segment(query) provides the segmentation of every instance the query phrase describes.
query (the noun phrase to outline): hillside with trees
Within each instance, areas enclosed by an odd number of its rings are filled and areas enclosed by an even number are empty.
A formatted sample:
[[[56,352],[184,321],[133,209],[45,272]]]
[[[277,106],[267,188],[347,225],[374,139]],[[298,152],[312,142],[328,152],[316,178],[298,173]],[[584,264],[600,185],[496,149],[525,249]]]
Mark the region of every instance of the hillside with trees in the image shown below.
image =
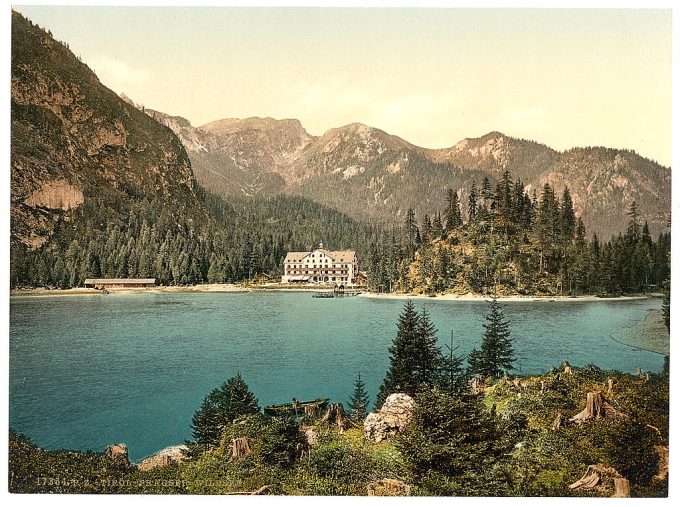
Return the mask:
[[[551,295],[599,294],[614,295],[661,291],[663,283],[670,277],[670,235],[667,231],[652,239],[643,209],[634,201],[628,211],[628,225],[626,231],[608,240],[598,238],[596,234],[589,237],[581,218],[576,215],[570,191],[565,185],[560,196],[547,182],[540,192],[529,192],[521,180],[514,181],[511,173],[505,172],[494,188],[487,177],[479,185],[472,180],[468,195],[463,197],[450,188],[447,192],[445,209],[418,219],[413,209],[408,211],[399,237],[372,246],[368,258],[369,289],[384,292],[395,291],[434,294],[443,292],[452,293]]]

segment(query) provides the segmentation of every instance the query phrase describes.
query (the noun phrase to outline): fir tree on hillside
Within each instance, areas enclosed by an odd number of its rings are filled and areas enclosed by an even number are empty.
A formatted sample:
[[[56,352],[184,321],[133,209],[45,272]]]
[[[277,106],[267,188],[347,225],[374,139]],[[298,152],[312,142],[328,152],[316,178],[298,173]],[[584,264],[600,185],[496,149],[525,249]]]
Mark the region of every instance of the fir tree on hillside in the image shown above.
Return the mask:
[[[443,353],[439,365],[437,387],[444,392],[450,394],[456,394],[461,392],[465,389],[466,383],[466,377],[463,365],[464,361],[464,356],[454,354],[458,347],[453,344],[453,332],[452,330],[450,343],[445,345],[447,353]]]
[[[400,392],[414,396],[424,386],[433,386],[435,382],[439,364],[440,352],[436,344],[435,329],[426,311],[419,315],[412,301],[408,299],[399,318],[397,335],[389,348],[390,360],[390,365],[378,393],[375,406],[380,407],[389,394]]]
[[[258,401],[248,387],[239,372],[235,377],[231,378],[220,387],[215,389],[206,396],[200,408],[193,416],[191,425],[192,429],[192,434],[197,444],[205,446],[216,446],[219,442],[224,428],[240,417],[259,412]]]
[[[470,370],[472,374],[483,376],[499,377],[505,373],[513,370],[514,354],[513,340],[510,336],[509,322],[505,320],[501,306],[495,296],[490,302],[490,310],[486,317],[485,332],[479,350],[475,349],[471,351],[468,360]]]
[[[446,199],[447,204],[445,211],[445,226],[447,231],[451,231],[462,225],[462,218],[460,208],[459,200],[457,192],[452,189],[448,189]]]
[[[366,418],[368,411],[369,397],[364,383],[359,372],[356,379],[355,378],[354,390],[352,395],[348,404],[348,414],[350,418],[355,421],[362,421]]]

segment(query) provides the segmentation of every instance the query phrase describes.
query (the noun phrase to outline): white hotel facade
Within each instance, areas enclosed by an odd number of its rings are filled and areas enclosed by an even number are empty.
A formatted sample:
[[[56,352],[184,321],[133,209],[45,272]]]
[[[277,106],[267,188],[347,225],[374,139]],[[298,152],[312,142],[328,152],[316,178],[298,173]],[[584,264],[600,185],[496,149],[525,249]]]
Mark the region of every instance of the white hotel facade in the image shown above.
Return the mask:
[[[322,242],[317,249],[309,252],[289,252],[284,261],[284,273],[282,277],[282,283],[316,284],[353,285],[358,273],[358,263],[355,251],[332,251],[324,249]]]

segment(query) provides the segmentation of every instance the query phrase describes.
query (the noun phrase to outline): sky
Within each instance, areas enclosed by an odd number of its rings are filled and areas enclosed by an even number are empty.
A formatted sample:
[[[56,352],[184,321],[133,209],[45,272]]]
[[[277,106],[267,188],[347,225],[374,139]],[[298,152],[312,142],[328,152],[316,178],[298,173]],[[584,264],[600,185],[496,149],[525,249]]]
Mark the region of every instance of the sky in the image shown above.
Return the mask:
[[[576,146],[604,146],[630,149],[670,167],[671,163],[671,11],[630,9],[387,9],[183,7],[107,7],[17,6],[13,7],[66,42],[94,70],[105,85],[147,107],[189,119],[195,127],[220,118],[263,116],[299,119],[310,134],[320,135],[329,129],[357,121],[387,131],[420,146],[435,148],[448,147],[467,137],[477,137],[492,131],[538,141],[561,151]]]

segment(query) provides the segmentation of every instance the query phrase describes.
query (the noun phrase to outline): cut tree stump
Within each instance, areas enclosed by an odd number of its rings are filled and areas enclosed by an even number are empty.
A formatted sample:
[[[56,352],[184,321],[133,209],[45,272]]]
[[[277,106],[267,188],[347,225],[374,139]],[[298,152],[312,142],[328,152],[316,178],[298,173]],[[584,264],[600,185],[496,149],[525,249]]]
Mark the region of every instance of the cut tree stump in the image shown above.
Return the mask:
[[[356,427],[356,425],[345,415],[343,405],[339,403],[337,404],[331,404],[323,417],[319,422],[319,424],[327,424],[330,426],[337,426],[341,434],[347,429],[351,427]]]
[[[623,483],[616,487],[616,480],[623,480],[629,482],[621,476],[614,468],[608,467],[602,464],[594,464],[588,466],[585,474],[578,480],[568,486],[570,490],[591,489],[596,489],[602,495],[610,495],[613,489],[615,494],[624,492],[626,485]],[[628,483],[628,495],[631,488]]]
[[[316,419],[318,410],[318,405],[314,404],[304,405],[304,417],[310,420]]]
[[[615,494],[611,497],[616,498],[631,498],[630,484],[629,480],[621,477],[616,477],[618,478],[614,478]]]
[[[236,461],[252,453],[247,437],[239,437],[231,440],[230,461]]]
[[[658,445],[660,446],[655,446],[655,449],[660,458],[657,473],[654,478],[661,480],[665,480],[668,476],[669,450],[669,446],[662,446]]]
[[[554,420],[551,427],[553,431],[556,431],[560,429],[562,424],[562,416],[561,412],[558,412],[555,419]]]
[[[618,414],[617,410],[612,405],[602,394],[600,391],[595,391],[587,393],[586,406],[583,410],[569,419],[570,422],[576,422],[578,425],[593,419],[598,419],[611,416]]]

